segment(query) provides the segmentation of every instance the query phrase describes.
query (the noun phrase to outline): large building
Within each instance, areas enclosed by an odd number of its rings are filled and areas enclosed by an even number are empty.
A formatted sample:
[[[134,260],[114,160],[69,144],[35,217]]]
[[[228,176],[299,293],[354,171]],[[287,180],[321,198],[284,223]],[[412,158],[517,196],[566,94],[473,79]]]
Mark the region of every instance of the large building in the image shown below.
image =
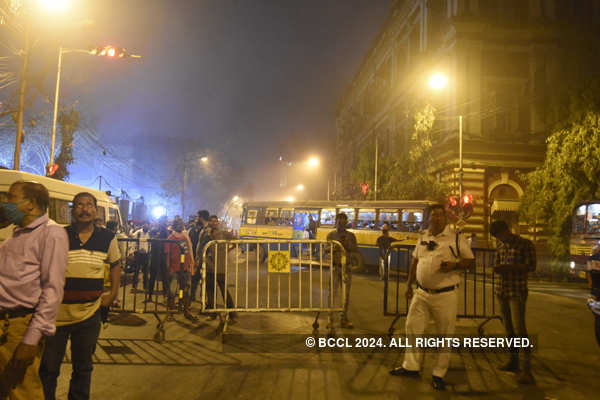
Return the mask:
[[[507,220],[524,234],[537,235],[536,230],[518,223],[519,200],[526,189],[520,175],[533,169],[545,159],[545,140],[549,133],[549,99],[556,84],[565,76],[565,51],[578,41],[599,37],[600,0],[398,0],[393,2],[390,13],[377,38],[339,104],[337,115],[337,194],[342,198],[349,195],[343,189],[360,184],[352,181],[352,170],[356,167],[360,147],[376,138],[380,157],[389,149],[397,148],[392,142],[405,140],[413,132],[414,116],[410,114],[414,104],[431,103],[437,111],[433,140],[436,167],[429,172],[458,192],[459,141],[459,116],[462,116],[464,181],[464,192],[471,193],[475,199],[475,210],[466,227],[485,239],[489,223],[495,219]],[[428,77],[435,72],[441,72],[448,78],[448,85],[440,92],[434,92],[427,85]]]

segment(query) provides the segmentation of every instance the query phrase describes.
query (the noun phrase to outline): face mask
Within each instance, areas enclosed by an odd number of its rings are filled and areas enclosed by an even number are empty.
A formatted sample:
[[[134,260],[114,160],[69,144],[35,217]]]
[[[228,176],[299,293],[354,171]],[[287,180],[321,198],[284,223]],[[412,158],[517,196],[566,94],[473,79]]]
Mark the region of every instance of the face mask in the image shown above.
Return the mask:
[[[3,201],[2,206],[4,210],[4,215],[7,220],[16,225],[21,225],[22,220],[25,216],[25,213],[18,209],[18,206],[28,201],[29,200],[24,200],[18,203],[4,202]]]

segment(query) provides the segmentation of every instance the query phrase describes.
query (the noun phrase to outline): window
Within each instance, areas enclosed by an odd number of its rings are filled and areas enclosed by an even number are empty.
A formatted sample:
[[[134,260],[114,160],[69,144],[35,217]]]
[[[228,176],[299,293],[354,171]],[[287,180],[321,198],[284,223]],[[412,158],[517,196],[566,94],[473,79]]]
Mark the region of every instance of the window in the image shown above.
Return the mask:
[[[281,212],[280,225],[287,225],[292,226],[293,224],[293,220],[294,210],[292,209],[282,209]]]
[[[72,202],[64,200],[51,198],[48,211],[49,217],[59,224],[71,224],[71,212]]]
[[[358,213],[358,217],[356,220],[356,229],[376,229],[376,214],[375,209],[360,209]]]
[[[104,224],[106,221],[106,215],[105,208],[102,206],[98,206],[97,209],[96,219],[99,219],[103,221]]]
[[[254,209],[250,209],[248,210],[247,211],[246,220],[246,224],[248,224],[255,225],[257,222],[258,210]]]
[[[573,222],[573,233],[583,233],[584,231],[585,220],[586,210],[586,205],[580,205],[576,210]]]
[[[268,225],[278,225],[280,224],[279,211],[277,208],[267,208],[265,212],[265,224]]]
[[[108,210],[109,212],[109,221],[115,221],[119,222],[118,211],[114,208],[110,208],[110,206]]]
[[[351,208],[341,208],[339,211],[339,213],[344,213],[347,215],[348,219],[348,223],[347,228],[352,228],[356,226],[354,224],[355,220],[355,209]]]
[[[336,211],[335,209],[322,209],[321,212],[320,225],[324,226],[329,225],[334,225],[335,223]]]
[[[399,225],[399,215],[397,210],[386,209],[388,210],[380,210],[378,224],[378,228],[381,229],[383,223],[387,223],[391,230],[399,230],[400,226]]]
[[[587,209],[586,233],[600,233],[600,206],[599,202],[594,204],[588,204]]]
[[[421,229],[423,221],[423,210],[415,209],[403,209],[402,212],[401,228],[400,230],[404,231],[413,232],[417,232]]]

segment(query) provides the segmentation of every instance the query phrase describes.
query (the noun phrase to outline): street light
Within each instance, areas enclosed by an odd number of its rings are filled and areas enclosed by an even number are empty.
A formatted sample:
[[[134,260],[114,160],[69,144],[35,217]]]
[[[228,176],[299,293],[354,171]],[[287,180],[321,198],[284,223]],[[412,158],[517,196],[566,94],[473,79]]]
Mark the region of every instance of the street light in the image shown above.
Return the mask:
[[[51,13],[55,14],[64,13],[69,7],[70,9],[71,0],[38,0],[38,3]]]
[[[187,184],[187,163],[193,160],[189,159],[185,159],[184,157],[183,166],[183,182],[181,195],[181,199],[182,217],[185,218],[185,196]],[[205,164],[209,161],[207,156],[203,156],[198,159],[203,163]]]
[[[458,115],[459,123],[459,198],[462,199],[463,191],[463,136],[462,119],[462,115]],[[434,73],[429,80],[429,85],[432,89],[436,90],[440,90],[445,88],[447,84],[448,80],[444,74],[438,73]]]
[[[307,162],[308,166],[312,168],[315,168],[319,166],[319,159],[316,157],[310,157]]]
[[[200,161],[204,163],[208,162],[208,158],[205,156],[204,156],[200,158]]]
[[[297,190],[300,191],[304,190],[304,185],[302,184],[298,184],[296,187]]]

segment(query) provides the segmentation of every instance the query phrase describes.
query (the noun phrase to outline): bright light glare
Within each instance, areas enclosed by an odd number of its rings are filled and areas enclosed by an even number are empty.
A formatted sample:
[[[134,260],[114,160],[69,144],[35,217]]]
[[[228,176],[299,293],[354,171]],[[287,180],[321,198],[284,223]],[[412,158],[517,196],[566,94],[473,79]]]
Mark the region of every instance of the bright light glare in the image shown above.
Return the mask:
[[[302,191],[304,189],[304,185],[302,184],[298,184],[300,185],[297,185],[296,189],[300,191]]]
[[[157,206],[153,208],[152,213],[153,217],[157,219],[165,215],[166,215],[166,208],[162,206]]]
[[[200,161],[204,163],[206,163],[208,161],[208,157],[204,156],[200,158]]]
[[[440,73],[435,73],[430,77],[429,82],[430,87],[436,90],[443,89],[446,85],[448,81],[448,80],[445,75],[444,75]]]
[[[57,14],[63,13],[69,8],[71,4],[71,0],[38,0],[38,3],[48,11],[52,13]]]
[[[573,269],[575,268],[575,263],[576,262],[572,261],[570,263],[570,268]]]
[[[285,201],[292,202],[295,200],[294,196],[289,196],[285,199],[287,200]]]
[[[107,53],[106,53],[108,57],[114,57],[116,55],[116,51],[115,48],[111,47],[110,46],[107,50]]]
[[[308,161],[308,165],[311,167],[317,167],[319,164],[319,159],[315,157],[310,157]]]
[[[235,202],[237,202],[239,200],[239,196],[235,195],[232,200]]]

